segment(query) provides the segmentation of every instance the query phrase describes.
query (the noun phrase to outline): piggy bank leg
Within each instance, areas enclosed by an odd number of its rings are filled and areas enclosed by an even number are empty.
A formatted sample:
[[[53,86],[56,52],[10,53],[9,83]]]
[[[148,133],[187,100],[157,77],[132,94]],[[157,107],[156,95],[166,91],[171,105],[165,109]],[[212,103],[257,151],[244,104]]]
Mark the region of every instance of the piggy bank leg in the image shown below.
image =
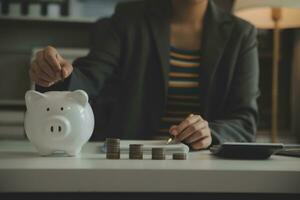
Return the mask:
[[[81,151],[81,146],[80,148],[74,149],[66,150],[66,154],[68,154],[70,156],[75,156],[73,157],[79,156]]]

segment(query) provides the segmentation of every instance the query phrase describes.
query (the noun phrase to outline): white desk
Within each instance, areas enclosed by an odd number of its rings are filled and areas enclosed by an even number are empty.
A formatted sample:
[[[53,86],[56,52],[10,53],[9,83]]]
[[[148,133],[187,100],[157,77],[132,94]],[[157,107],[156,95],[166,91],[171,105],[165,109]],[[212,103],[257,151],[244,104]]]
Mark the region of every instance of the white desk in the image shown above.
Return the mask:
[[[248,161],[250,160],[225,160],[216,158],[210,155],[210,151],[194,152],[189,154],[189,159],[182,161],[170,160],[156,161],[148,159],[144,160],[128,160],[128,155],[123,155],[123,159],[119,160],[106,160],[105,155],[99,153],[99,143],[89,143],[84,146],[83,151],[80,158],[70,157],[40,157],[29,142],[6,141],[0,141],[0,192],[50,192],[54,191],[59,192],[181,192],[226,193],[286,193],[293,194],[300,193],[300,159],[291,157],[273,156],[268,160]]]

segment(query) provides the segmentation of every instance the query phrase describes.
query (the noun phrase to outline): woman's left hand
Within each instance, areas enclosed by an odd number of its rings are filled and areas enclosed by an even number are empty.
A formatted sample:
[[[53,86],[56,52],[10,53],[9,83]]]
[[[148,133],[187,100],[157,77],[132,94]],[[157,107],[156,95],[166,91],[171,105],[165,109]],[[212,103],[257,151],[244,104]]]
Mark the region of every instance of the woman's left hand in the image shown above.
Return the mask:
[[[188,117],[178,125],[173,125],[170,129],[169,131],[171,135],[175,136],[177,142],[184,142],[194,149],[197,150],[208,148],[211,144],[212,142],[211,131],[209,127],[208,122],[203,119],[200,115],[194,115],[192,114]]]

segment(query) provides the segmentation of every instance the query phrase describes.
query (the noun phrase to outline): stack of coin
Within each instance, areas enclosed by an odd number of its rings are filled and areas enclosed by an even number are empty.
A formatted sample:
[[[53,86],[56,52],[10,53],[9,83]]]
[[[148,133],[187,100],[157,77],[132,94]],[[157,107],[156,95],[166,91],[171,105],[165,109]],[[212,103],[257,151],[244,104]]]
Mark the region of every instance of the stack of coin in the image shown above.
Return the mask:
[[[120,159],[120,139],[114,138],[106,138],[106,158],[109,159]]]
[[[129,159],[143,159],[143,145],[141,144],[130,144],[129,147]]]
[[[185,153],[173,153],[173,160],[186,160],[187,158],[187,154]]]
[[[165,160],[165,152],[164,148],[152,148],[152,160]]]

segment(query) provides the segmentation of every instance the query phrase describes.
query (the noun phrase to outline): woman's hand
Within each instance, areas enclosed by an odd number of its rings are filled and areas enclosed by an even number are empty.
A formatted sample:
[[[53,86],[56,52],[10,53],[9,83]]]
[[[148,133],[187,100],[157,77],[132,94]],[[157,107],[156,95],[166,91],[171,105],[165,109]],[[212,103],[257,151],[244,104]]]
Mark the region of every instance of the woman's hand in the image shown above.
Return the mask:
[[[173,125],[170,129],[169,131],[171,135],[175,136],[176,141],[180,142],[184,142],[194,149],[197,150],[208,148],[211,144],[212,141],[211,132],[207,121],[203,120],[203,118],[199,115],[194,115],[192,114],[188,117],[178,125]]]
[[[67,62],[66,60],[61,57],[55,48],[49,46],[36,53],[35,58],[32,62],[29,71],[30,79],[33,81],[37,84],[44,87],[49,87],[57,82],[66,78],[72,73],[73,69],[72,65]]]

